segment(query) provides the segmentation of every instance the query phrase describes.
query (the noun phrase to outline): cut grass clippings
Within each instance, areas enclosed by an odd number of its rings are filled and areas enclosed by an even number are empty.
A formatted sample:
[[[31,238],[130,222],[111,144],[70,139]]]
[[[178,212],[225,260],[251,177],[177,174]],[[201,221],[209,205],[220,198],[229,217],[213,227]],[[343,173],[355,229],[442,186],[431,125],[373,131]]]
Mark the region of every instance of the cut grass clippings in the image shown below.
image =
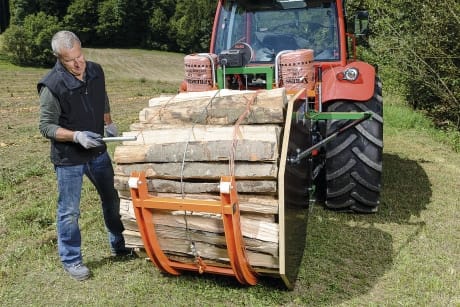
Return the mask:
[[[35,85],[46,70],[16,67],[0,60],[0,302],[5,306],[170,306],[338,306],[460,306],[459,270],[460,240],[459,214],[460,192],[460,157],[452,148],[448,137],[444,140],[423,116],[413,112],[392,96],[385,96],[383,191],[379,213],[371,215],[342,214],[325,210],[319,206],[311,206],[306,245],[297,283],[294,291],[285,291],[278,280],[261,276],[258,286],[242,287],[231,277],[186,273],[179,277],[162,274],[149,262],[142,258],[129,261],[118,261],[111,258],[97,196],[93,187],[85,180],[82,197],[80,226],[82,230],[84,259],[93,274],[90,280],[81,283],[70,279],[62,269],[57,254],[55,227],[56,190],[55,177],[49,158],[49,142],[38,133],[38,98]],[[113,116],[121,131],[129,131],[129,125],[138,120],[138,114],[152,96],[176,92],[182,77],[182,55],[136,50],[98,50],[86,49],[87,57],[103,64],[107,75],[107,84]],[[109,144],[111,153],[116,144]]]

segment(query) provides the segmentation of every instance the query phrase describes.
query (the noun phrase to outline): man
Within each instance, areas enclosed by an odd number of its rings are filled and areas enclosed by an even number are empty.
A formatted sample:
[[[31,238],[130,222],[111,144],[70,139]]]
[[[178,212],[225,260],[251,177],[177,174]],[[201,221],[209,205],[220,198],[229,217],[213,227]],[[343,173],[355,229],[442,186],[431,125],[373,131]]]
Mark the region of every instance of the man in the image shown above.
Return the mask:
[[[51,140],[51,161],[54,165],[58,183],[57,227],[59,256],[65,270],[76,280],[86,280],[90,275],[89,269],[83,264],[81,250],[81,236],[78,221],[80,214],[80,203],[83,175],[86,175],[95,187],[101,199],[103,215],[109,238],[111,254],[115,256],[132,254],[132,250],[126,248],[122,233],[124,229],[119,216],[119,196],[114,188],[113,169],[105,144],[102,139],[105,130],[107,136],[117,136],[117,129],[111,118],[108,98],[106,93],[104,73],[100,65],[86,60],[82,52],[80,39],[73,33],[68,31],[60,31],[53,36],[51,44],[53,52],[57,59],[55,66],[37,85],[40,98],[40,115],[39,128],[42,135]]]

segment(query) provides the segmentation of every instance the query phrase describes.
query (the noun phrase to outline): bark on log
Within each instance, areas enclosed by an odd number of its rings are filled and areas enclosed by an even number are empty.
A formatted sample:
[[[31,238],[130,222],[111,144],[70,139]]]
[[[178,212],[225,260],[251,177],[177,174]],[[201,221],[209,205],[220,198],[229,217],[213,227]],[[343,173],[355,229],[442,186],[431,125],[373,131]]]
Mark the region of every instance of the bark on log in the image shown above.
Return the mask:
[[[137,136],[137,141],[124,142],[122,146],[117,146],[114,153],[114,161],[121,164],[126,163],[159,162],[168,162],[197,161],[229,161],[234,148],[234,161],[276,161],[279,155],[280,127],[272,125],[263,126],[241,126],[235,131],[235,127],[221,126],[199,126],[182,128],[178,127],[168,129],[141,131],[143,132],[125,132],[122,136]]]
[[[166,254],[183,256],[189,262],[193,262],[193,253],[189,246],[193,242],[197,252],[206,259],[223,262],[228,262],[226,249],[221,247],[226,245],[222,221],[220,215],[197,213],[185,215],[183,211],[166,212],[158,211],[154,215],[155,230],[161,247]],[[241,216],[241,227],[250,264],[257,267],[274,268],[278,267],[278,225],[269,217],[261,215],[257,218],[255,215],[250,218]],[[131,209],[126,202],[121,206],[122,220],[125,228],[124,235],[127,246],[139,248],[144,247]]]
[[[188,234],[182,231],[178,231],[175,227],[171,227],[162,225],[157,225],[155,229],[159,237],[179,240],[187,242],[187,241],[200,242],[218,246],[226,246],[226,241],[224,236],[210,233],[191,231]],[[272,255],[274,257],[278,257],[278,244],[276,243],[244,238],[246,249],[254,252]],[[128,222],[127,220],[122,220],[125,227],[124,235],[129,235],[129,239],[126,243],[128,246],[136,248],[143,248],[143,244],[139,230],[133,229],[129,229]],[[175,250],[170,247],[171,252]]]
[[[190,241],[186,240],[180,240],[164,238],[159,241],[162,250],[171,258],[177,258],[174,256],[180,256],[179,261],[191,263],[195,263],[195,256],[190,246]],[[224,263],[228,265],[229,261],[227,249],[223,248],[218,245],[209,244],[199,241],[195,241],[194,244],[196,250],[200,256],[204,259],[207,264],[209,259],[216,263]],[[278,257],[270,254],[257,252],[248,249],[246,252],[250,265],[256,268],[261,267],[265,269],[270,268],[274,269],[278,268]],[[130,247],[138,247],[142,242],[136,232],[126,231],[124,233],[125,238],[132,238],[131,242],[135,243],[126,245]]]
[[[278,200],[275,196],[267,195],[239,194],[238,197],[240,210],[242,214],[261,214],[274,215],[278,214]],[[152,193],[153,196],[162,197],[181,199],[208,200],[220,201],[220,196],[215,194],[183,194],[185,195],[166,193]],[[121,197],[120,202],[121,211],[126,212],[131,212],[131,216],[135,217],[132,211],[132,203],[129,191],[119,191],[120,197]]]
[[[158,225],[163,225],[175,227],[178,229],[182,228],[183,230],[187,229],[223,234],[224,230],[222,220],[219,215],[203,214],[198,213],[186,214],[182,211],[174,211],[172,214],[162,213],[161,212],[154,214],[154,223]],[[242,215],[240,221],[241,223],[242,233],[244,237],[269,242],[278,243],[278,224],[272,221],[268,218],[262,218],[256,219],[252,218],[248,218]]]
[[[172,179],[195,179],[218,180],[223,176],[230,175],[229,167],[229,163],[225,162],[221,163],[212,163],[200,162],[188,163],[145,163],[123,164],[119,164],[115,166],[115,174],[129,177],[133,171],[144,171],[147,178]],[[257,180],[266,179],[276,180],[278,171],[277,163],[255,163],[238,161],[235,165],[234,174],[236,180]]]
[[[243,120],[242,124],[252,124],[283,123],[284,119],[283,112],[286,97],[284,93],[284,89],[274,89],[276,90],[258,92],[252,91],[246,92],[227,90],[206,92],[195,95],[188,93],[182,93],[172,97],[162,97],[151,99],[148,108],[144,108],[139,114],[139,120],[141,124],[169,124],[186,123],[220,125],[233,125],[238,119],[248,108],[248,104],[251,103],[249,114]]]
[[[208,193],[219,193],[220,191],[218,181],[212,182],[199,182],[183,181],[183,182],[171,180],[157,179],[147,179],[148,190],[152,192],[163,193],[173,193],[180,194],[185,193],[189,194]],[[277,181],[259,180],[236,180],[237,188],[238,193],[252,193],[275,194],[277,190]],[[115,188],[118,190],[129,190],[128,182],[129,178],[128,176],[120,176],[116,175],[114,178],[115,182]]]

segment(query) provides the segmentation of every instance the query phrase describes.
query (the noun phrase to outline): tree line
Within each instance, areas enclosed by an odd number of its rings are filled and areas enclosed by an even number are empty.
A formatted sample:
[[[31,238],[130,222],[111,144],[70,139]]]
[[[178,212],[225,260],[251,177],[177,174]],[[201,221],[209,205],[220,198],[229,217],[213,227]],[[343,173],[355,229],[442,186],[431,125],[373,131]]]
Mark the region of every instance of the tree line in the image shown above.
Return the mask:
[[[85,47],[133,47],[186,53],[207,52],[217,0],[98,0],[10,0],[9,6],[11,19],[10,24],[3,36],[4,47],[13,62],[20,65],[49,66],[54,62],[50,48],[50,38],[59,29],[68,29],[78,34]],[[369,10],[371,17],[371,33],[369,45],[360,49],[361,56],[366,60],[378,66],[385,90],[393,91],[403,95],[412,107],[424,110],[433,117],[439,126],[460,130],[460,25],[460,2],[456,0],[433,1],[389,0],[385,1],[373,0],[348,0],[347,4],[350,11],[348,16],[353,16],[353,11],[364,8]]]
[[[456,0],[433,1],[391,0],[387,1],[371,0],[366,0],[364,4],[370,8],[373,21],[374,32],[371,46],[366,52],[375,62],[385,69],[385,79],[389,88],[402,94],[413,108],[423,110],[433,118],[434,122],[438,127],[460,131],[460,2]]]
[[[110,47],[121,48],[134,47],[186,53],[207,51],[210,37],[214,13],[217,2],[213,0],[162,0],[156,1],[140,0],[10,0],[10,7],[11,18],[9,27],[4,34],[4,42],[13,62],[22,65],[50,66],[54,61],[49,47],[52,34],[59,30],[65,29],[75,32],[80,38],[84,47]]]

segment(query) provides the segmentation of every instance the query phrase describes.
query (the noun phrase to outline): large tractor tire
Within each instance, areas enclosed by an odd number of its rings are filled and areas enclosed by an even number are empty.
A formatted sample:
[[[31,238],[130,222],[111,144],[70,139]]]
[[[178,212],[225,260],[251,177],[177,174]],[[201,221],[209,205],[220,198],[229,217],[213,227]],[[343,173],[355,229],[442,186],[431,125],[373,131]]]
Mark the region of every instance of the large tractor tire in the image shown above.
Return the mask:
[[[334,112],[356,112],[369,111],[373,113],[372,119],[367,120],[352,128],[345,131],[326,145],[326,207],[330,209],[363,213],[372,213],[378,210],[381,187],[383,139],[383,110],[382,87],[380,80],[376,78],[374,96],[367,102],[337,101],[328,106],[327,111]],[[341,120],[332,120],[327,122],[326,134],[330,135],[348,122]]]

